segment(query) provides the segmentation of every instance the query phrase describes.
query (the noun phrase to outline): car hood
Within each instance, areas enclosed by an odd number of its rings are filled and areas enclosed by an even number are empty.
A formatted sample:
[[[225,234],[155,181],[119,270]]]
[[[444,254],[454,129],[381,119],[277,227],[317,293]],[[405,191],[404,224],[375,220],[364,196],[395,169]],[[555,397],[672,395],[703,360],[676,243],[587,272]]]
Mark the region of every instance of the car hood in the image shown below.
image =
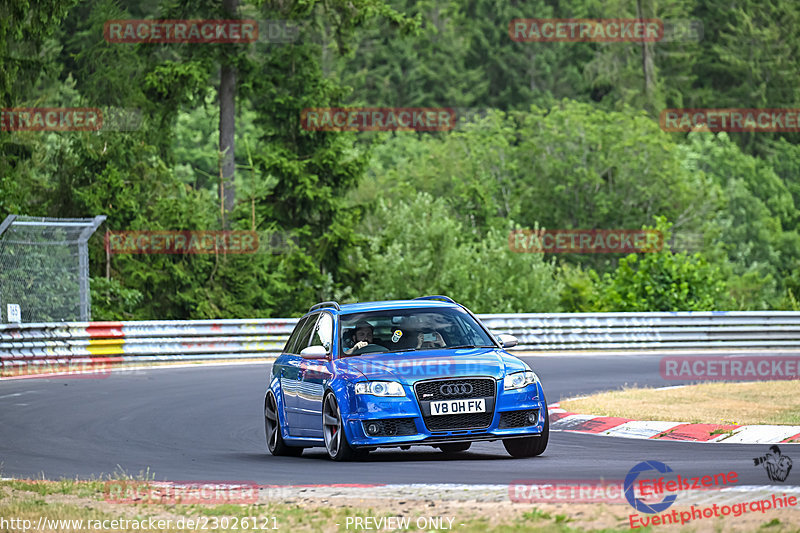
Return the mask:
[[[522,361],[502,350],[494,348],[478,348],[474,349],[436,349],[397,353],[382,353],[348,357],[337,360],[341,370],[348,373],[358,373],[371,380],[383,379],[411,383],[422,380],[450,377],[481,376],[490,376],[500,380],[506,373],[528,369]]]

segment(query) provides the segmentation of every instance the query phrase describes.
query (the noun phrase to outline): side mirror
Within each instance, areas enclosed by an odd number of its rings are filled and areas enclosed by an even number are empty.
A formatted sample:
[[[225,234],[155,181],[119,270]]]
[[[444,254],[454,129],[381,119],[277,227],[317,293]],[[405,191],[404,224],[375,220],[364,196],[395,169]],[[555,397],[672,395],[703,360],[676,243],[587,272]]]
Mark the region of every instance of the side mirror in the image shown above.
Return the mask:
[[[322,346],[317,345],[304,348],[300,353],[301,356],[306,359],[327,359],[328,355],[327,350]]]
[[[515,336],[506,334],[502,334],[497,337],[504,349],[505,348],[510,348],[518,345],[519,341]]]

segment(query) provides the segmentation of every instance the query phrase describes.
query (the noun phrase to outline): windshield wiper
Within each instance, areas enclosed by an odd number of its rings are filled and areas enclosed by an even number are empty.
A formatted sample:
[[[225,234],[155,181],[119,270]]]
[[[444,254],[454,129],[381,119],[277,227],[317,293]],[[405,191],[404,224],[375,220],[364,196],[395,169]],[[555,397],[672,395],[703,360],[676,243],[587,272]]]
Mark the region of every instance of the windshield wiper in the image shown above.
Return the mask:
[[[479,345],[460,345],[458,346],[448,346],[444,348],[447,349],[464,349],[485,348],[495,348],[495,346]]]
[[[369,355],[387,353],[399,353],[404,352],[415,351],[417,348],[407,348],[409,349],[391,350],[386,352],[378,351],[370,352],[366,352],[358,354],[345,354],[341,357],[356,357],[364,355]]]

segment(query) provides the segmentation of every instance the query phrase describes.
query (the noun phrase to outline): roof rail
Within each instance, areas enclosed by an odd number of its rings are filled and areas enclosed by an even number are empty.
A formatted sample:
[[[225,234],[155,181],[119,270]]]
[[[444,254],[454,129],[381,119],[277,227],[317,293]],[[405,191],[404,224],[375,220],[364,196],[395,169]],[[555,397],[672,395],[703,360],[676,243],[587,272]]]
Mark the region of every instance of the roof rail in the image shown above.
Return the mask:
[[[444,301],[449,303],[458,304],[453,299],[447,296],[441,295],[428,295],[430,296],[425,296],[414,298],[414,300],[435,300]]]
[[[338,312],[340,309],[340,305],[335,301],[325,301],[314,305],[309,309],[309,313],[315,310],[320,308],[331,307],[335,308]]]

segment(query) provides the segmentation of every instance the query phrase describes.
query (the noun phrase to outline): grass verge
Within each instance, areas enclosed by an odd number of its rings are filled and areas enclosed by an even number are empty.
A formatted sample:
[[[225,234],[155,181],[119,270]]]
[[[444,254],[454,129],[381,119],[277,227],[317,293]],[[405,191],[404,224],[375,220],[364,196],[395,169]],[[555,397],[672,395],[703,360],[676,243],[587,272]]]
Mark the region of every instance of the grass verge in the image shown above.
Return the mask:
[[[163,531],[172,532],[201,531],[219,532],[272,531],[310,532],[387,531],[452,531],[460,533],[491,533],[552,532],[558,533],[597,532],[631,532],[628,516],[633,511],[629,505],[583,504],[568,503],[531,505],[504,501],[434,501],[429,499],[409,500],[365,500],[341,496],[314,500],[299,496],[282,501],[238,505],[124,504],[105,501],[103,481],[14,481],[0,481],[0,518],[15,523],[0,525],[0,531],[79,532],[111,530],[121,532]],[[765,528],[771,533],[798,531],[800,512],[782,508],[767,515],[755,514],[709,520],[684,526],[681,531],[753,531]],[[393,527],[375,523],[383,517],[403,517],[408,519],[405,526]],[[673,531],[676,526],[667,526],[656,530]],[[357,517],[364,521],[358,526]]]
[[[427,531],[454,530],[465,533],[536,532],[576,533],[580,531],[625,531],[622,529],[570,528],[571,519],[565,515],[528,507],[503,517],[483,512],[473,504],[456,511],[452,508],[440,509],[431,501],[379,502],[379,506],[350,502],[342,498],[325,499],[313,502],[304,500],[247,504],[193,505],[112,503],[105,500],[104,481],[88,481],[0,480],[0,518],[16,521],[0,527],[0,531],[19,531],[35,529],[39,531],[80,532],[112,529],[119,532],[156,530],[173,532],[198,531],[218,532],[249,531],[333,532],[372,529],[394,532],[395,528],[377,527],[377,521],[384,517],[407,517],[409,526],[395,529],[406,531]],[[368,525],[356,521],[370,516]]]
[[[790,381],[748,382],[744,383],[716,382],[665,389],[641,388],[626,388],[622,390],[605,392],[578,399],[561,401],[561,407],[570,412],[628,418],[638,420],[651,420],[728,425],[766,424],[789,425],[800,425],[800,381]]]

